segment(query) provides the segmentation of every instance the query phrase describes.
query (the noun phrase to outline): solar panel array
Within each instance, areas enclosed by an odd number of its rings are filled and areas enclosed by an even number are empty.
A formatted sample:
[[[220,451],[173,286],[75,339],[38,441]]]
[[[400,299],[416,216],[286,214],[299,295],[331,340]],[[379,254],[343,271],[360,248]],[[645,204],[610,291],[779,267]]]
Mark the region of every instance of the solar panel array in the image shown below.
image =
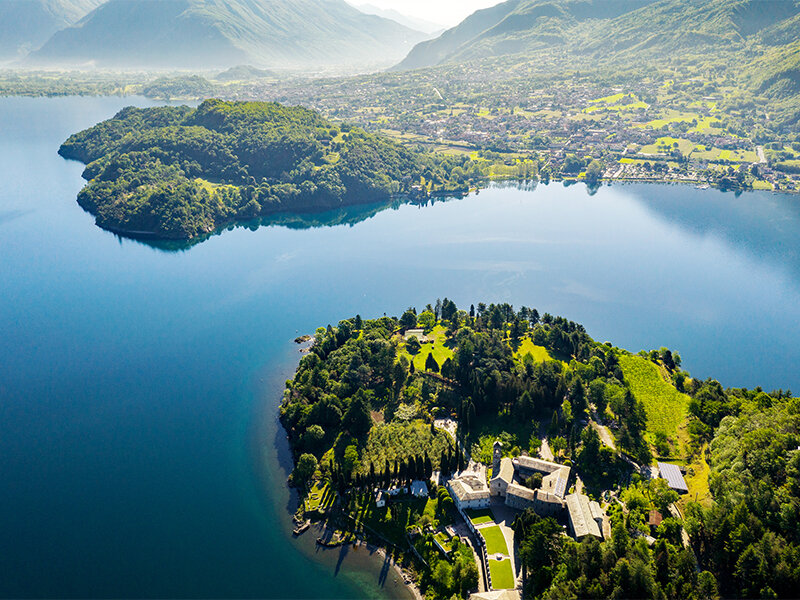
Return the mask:
[[[564,477],[558,477],[553,493],[560,498],[564,497],[567,481]]]
[[[689,491],[684,478],[678,466],[672,464],[659,462],[658,465],[661,477],[667,481],[670,488],[677,490]]]

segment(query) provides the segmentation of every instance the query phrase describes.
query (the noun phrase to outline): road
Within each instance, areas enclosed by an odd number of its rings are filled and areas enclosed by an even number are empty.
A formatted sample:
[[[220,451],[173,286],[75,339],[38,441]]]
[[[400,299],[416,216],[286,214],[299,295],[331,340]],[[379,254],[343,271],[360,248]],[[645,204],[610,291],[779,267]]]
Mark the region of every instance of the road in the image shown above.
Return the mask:
[[[765,156],[764,150],[762,146],[756,146],[756,151],[758,155],[759,160],[759,164],[766,164],[767,160]]]
[[[613,437],[607,427],[600,425],[594,421],[591,421],[591,425],[598,433],[602,442],[607,446],[616,452],[616,446]]]

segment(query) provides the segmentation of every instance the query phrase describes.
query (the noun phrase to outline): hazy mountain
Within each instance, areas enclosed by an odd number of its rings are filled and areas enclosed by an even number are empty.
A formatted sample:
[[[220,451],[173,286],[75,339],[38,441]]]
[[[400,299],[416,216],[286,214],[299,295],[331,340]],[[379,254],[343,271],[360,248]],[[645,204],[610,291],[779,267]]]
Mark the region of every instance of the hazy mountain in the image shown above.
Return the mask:
[[[57,31],[74,24],[106,0],[0,0],[0,60],[18,57],[43,44]]]
[[[246,63],[261,66],[301,67],[388,63],[401,59],[413,45],[426,36],[390,20],[362,13],[342,0],[109,0],[75,25],[58,32],[30,57],[31,62],[53,64],[92,64],[103,67],[216,68]]]
[[[361,5],[355,4],[354,6],[364,13],[378,16],[395,21],[407,27],[427,34],[440,33],[446,29],[443,25],[404,14],[392,9],[382,9],[370,4],[365,4]]]
[[[656,57],[661,53],[687,50],[712,52],[732,48],[744,48],[751,42],[786,44],[798,39],[800,3],[792,0],[509,0],[499,5],[476,13],[435,39],[418,44],[398,67],[402,69],[418,68],[451,62],[521,53],[533,54],[544,49],[556,47],[581,55],[594,55],[605,58],[619,56],[630,58]]]

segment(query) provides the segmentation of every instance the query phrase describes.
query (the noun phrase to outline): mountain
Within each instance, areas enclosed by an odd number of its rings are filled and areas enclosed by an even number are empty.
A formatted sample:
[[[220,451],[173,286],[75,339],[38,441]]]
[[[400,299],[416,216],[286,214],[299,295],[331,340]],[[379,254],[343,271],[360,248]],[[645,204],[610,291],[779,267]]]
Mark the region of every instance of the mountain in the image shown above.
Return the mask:
[[[725,50],[744,50],[751,44],[790,43],[800,36],[800,2],[793,0],[509,0],[497,6],[476,12],[460,24],[435,39],[417,44],[397,69],[412,69],[452,62],[517,54],[534,55],[538,52],[556,49],[577,55],[602,58],[656,58],[670,52],[715,53]]]
[[[0,60],[16,58],[43,44],[56,32],[75,23],[104,2],[106,0],[1,0],[0,5]]]
[[[446,29],[443,25],[422,19],[403,14],[393,9],[382,9],[370,4],[355,5],[355,7],[364,13],[378,16],[395,21],[411,29],[419,31],[428,34],[441,33]]]
[[[30,63],[62,65],[90,64],[101,67],[130,68],[224,68],[246,63],[256,66],[296,68],[388,64],[400,59],[424,34],[378,16],[364,14],[341,0],[108,0],[75,25],[58,32],[29,57]]]

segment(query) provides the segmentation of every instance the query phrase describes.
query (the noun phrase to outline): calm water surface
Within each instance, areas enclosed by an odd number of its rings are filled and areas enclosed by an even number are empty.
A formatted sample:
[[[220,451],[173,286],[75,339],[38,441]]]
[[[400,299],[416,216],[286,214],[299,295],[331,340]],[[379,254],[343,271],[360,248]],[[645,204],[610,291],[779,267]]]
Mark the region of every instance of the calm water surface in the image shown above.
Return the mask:
[[[284,485],[288,450],[275,420],[281,391],[299,356],[293,337],[356,313],[374,318],[449,296],[462,306],[489,300],[532,306],[582,322],[593,336],[635,350],[667,345],[681,353],[685,367],[698,377],[717,377],[725,385],[800,388],[800,235],[800,204],[795,198],[764,193],[735,195],[675,186],[613,186],[588,195],[584,186],[543,185],[532,191],[494,188],[469,197],[420,208],[406,205],[375,213],[365,210],[320,217],[317,222],[352,221],[352,226],[236,228],[185,251],[168,252],[105,233],[75,204],[83,166],[57,157],[58,145],[71,133],[110,116],[127,104],[149,105],[143,98],[0,99],[0,482],[0,596],[347,597],[399,596],[402,592],[378,561],[357,553],[316,555],[310,540],[290,542],[287,511],[293,501]]]

